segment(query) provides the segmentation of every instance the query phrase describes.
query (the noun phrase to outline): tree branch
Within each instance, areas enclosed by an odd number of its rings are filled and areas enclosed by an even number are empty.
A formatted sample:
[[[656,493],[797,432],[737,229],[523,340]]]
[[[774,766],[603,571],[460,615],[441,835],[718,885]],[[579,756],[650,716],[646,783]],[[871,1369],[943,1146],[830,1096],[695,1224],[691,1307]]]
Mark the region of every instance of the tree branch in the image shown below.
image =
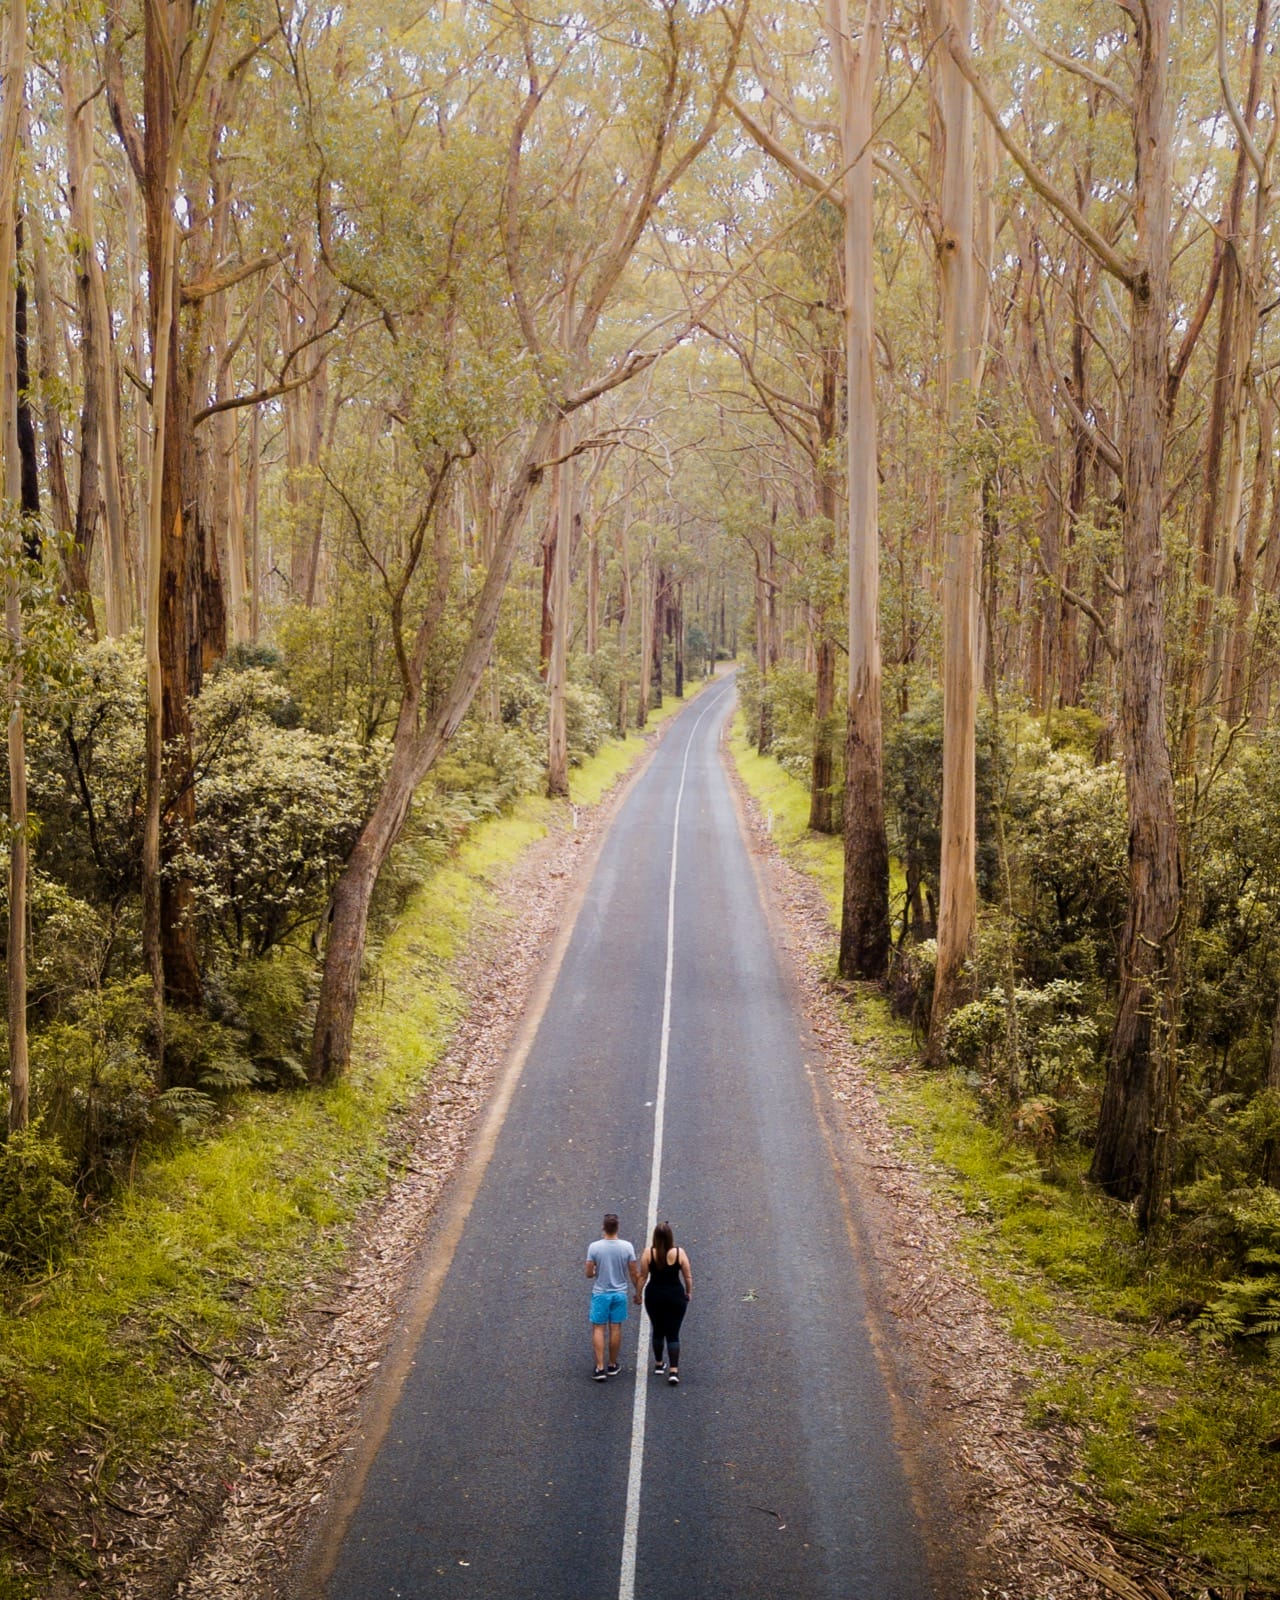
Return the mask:
[[[183,304],[192,304],[217,294],[252,276],[277,264],[283,259],[284,251],[276,251],[198,281],[181,286],[180,293]]]
[[[959,35],[948,4],[945,43],[957,67],[971,86],[1000,143],[1018,166],[1034,190],[1049,204],[1095,255],[1103,266],[1130,290],[1134,287],[1137,275],[1134,265],[1123,257],[1068,198],[1057,189],[1010,135],[973,60],[967,44]]]

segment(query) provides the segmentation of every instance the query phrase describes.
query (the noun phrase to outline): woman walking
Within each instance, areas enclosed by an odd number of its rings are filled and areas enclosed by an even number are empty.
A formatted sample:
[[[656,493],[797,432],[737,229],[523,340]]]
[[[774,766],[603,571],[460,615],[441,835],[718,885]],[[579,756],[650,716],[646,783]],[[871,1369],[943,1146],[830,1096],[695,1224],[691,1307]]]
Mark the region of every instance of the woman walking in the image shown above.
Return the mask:
[[[652,1326],[654,1373],[659,1375],[666,1371],[669,1385],[679,1384],[680,1326],[691,1298],[693,1285],[690,1263],[686,1252],[675,1245],[671,1223],[665,1220],[654,1227],[651,1245],[644,1250],[639,1263],[639,1280],[636,1297],[638,1304],[642,1298]]]

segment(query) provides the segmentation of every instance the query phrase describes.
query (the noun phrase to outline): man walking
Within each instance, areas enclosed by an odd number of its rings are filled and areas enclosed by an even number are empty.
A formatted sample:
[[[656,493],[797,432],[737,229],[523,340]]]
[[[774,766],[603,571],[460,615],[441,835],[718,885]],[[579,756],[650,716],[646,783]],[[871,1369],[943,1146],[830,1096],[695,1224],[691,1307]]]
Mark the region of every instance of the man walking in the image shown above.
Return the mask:
[[[590,1318],[595,1366],[593,1377],[597,1381],[604,1381],[608,1376],[617,1374],[623,1324],[628,1316],[628,1279],[638,1289],[639,1279],[636,1255],[632,1243],[618,1237],[619,1220],[616,1214],[610,1213],[603,1217],[603,1236],[589,1246],[585,1268],[586,1276],[592,1283]],[[606,1367],[606,1329],[608,1333],[608,1351]]]

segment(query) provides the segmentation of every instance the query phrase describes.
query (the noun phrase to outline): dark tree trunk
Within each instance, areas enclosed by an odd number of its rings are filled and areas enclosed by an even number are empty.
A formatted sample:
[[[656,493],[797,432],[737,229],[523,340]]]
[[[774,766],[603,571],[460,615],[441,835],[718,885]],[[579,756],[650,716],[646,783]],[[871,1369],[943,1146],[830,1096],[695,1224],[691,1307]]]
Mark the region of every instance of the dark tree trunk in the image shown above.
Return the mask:
[[[310,1073],[313,1082],[331,1082],[342,1073],[349,1059],[371,901],[378,876],[404,823],[414,792],[413,773],[408,769],[403,746],[397,751],[380,797],[333,892],[329,916],[324,975],[314,1031]]]
[[[677,585],[675,604],[672,611],[673,627],[674,691],[676,699],[684,699],[684,676],[685,672],[684,649],[683,583]]]
[[[1137,1203],[1138,1221],[1145,1231],[1159,1220],[1167,1197],[1176,1096],[1177,944],[1181,883],[1174,789],[1165,722],[1165,649],[1161,522],[1168,409],[1167,321],[1170,263],[1171,129],[1166,97],[1171,0],[1151,0],[1138,25],[1139,68],[1136,75],[1133,113],[1137,171],[1138,274],[1133,285],[1130,394],[1125,453],[1124,592],[1121,706],[1129,828],[1129,901],[1122,951],[1121,984],[1090,1176],[1109,1193]]]
[[[15,353],[17,400],[17,432],[20,462],[20,496],[22,513],[30,520],[24,532],[24,550],[30,559],[39,560],[42,551],[37,519],[40,513],[40,495],[35,425],[30,403],[30,375],[28,341],[28,308],[26,282],[22,264],[23,244],[23,223],[19,217],[15,232],[15,259],[17,270],[15,285]]]
[[[164,753],[164,827],[161,846],[160,941],[166,1000],[181,1007],[197,1008],[202,996],[192,880],[175,864],[185,856],[195,825],[195,796],[189,700],[199,690],[199,554],[194,550],[183,478],[184,454],[190,436],[189,413],[185,405],[179,300],[175,293],[171,318],[171,358],[168,365],[167,414],[162,459],[151,464],[161,475],[162,527],[158,628],[162,686],[161,730]],[[151,342],[155,349],[158,286],[162,283],[163,213],[166,168],[174,129],[174,109],[166,60],[148,8],[144,81],[145,123],[143,154],[148,268],[151,285]]]
[[[548,513],[548,518],[542,541],[542,589],[539,658],[539,671],[543,681],[547,681],[553,641],[554,628],[551,604],[551,594],[555,564],[557,540],[556,509],[553,504]]]

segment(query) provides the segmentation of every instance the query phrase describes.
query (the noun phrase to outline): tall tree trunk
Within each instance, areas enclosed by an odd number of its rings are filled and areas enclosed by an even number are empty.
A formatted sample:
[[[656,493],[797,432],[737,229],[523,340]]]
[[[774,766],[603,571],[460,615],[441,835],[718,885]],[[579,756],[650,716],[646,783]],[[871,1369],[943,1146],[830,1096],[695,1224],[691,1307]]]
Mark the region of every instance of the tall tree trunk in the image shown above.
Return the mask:
[[[1253,613],[1255,577],[1272,455],[1275,403],[1269,392],[1263,399],[1258,420],[1258,441],[1244,541],[1236,587],[1236,607],[1227,660],[1225,714],[1228,725],[1235,725],[1245,713],[1249,702],[1248,683],[1251,653],[1248,627]]]
[[[667,610],[669,603],[670,575],[660,564],[656,570],[653,601],[653,617],[651,633],[652,657],[649,670],[650,709],[660,709],[664,699],[664,648],[667,631]]]
[[[571,418],[561,423],[556,454],[560,459],[553,471],[551,488],[557,535],[549,553],[552,564],[550,587],[543,604],[549,616],[551,633],[547,676],[548,690],[548,748],[547,791],[553,797],[569,797],[566,700],[571,591],[572,517],[574,494],[574,461],[571,457],[573,430]]]
[[[1214,601],[1224,593],[1230,543],[1235,524],[1221,515],[1223,453],[1241,403],[1243,372],[1237,331],[1243,309],[1241,302],[1244,285],[1242,219],[1249,158],[1241,142],[1220,230],[1225,244],[1219,286],[1219,326],[1206,439],[1196,570],[1197,594],[1188,649],[1188,756],[1194,752],[1196,731],[1207,728],[1207,716],[1218,697],[1221,662],[1219,649],[1210,643]],[[1259,98],[1270,0],[1257,0],[1248,85],[1243,115],[1252,132]]]
[[[599,531],[593,515],[588,535],[586,615],[586,653],[593,661],[599,650],[599,623],[601,574],[599,542]]]
[[[685,673],[684,644],[683,582],[679,581],[675,587],[676,598],[672,609],[673,645],[674,694],[677,699],[683,699]]]
[[[1121,986],[1111,1041],[1091,1175],[1109,1194],[1137,1202],[1138,1223],[1146,1230],[1159,1219],[1167,1197],[1176,1090],[1177,936],[1181,902],[1181,873],[1173,780],[1165,721],[1166,660],[1161,531],[1169,381],[1167,320],[1170,276],[1171,140],[1167,89],[1171,0],[1149,0],[1137,24],[1138,63],[1134,83],[1136,274],[1133,284],[1129,405],[1125,443],[1124,586],[1121,708],[1129,831],[1129,904],[1122,945]]]
[[[196,1007],[202,995],[191,877],[180,864],[194,828],[195,804],[189,699],[199,686],[210,587],[205,581],[200,527],[190,525],[183,483],[192,453],[190,416],[184,393],[178,283],[180,236],[175,208],[184,135],[223,15],[226,0],[213,0],[203,39],[193,36],[193,10],[187,0],[171,8],[147,6],[144,48],[144,130],[140,135],[126,101],[118,38],[118,0],[108,6],[107,85],[112,116],[142,190],[145,212],[152,351],[152,448],[148,513],[145,630],[148,700],[143,875],[144,942],[153,983],[163,1082],[163,1002]],[[172,76],[173,63],[180,63],[177,82]]]
[[[651,593],[652,557],[647,551],[642,559],[640,577],[640,651],[635,728],[642,731],[647,725],[651,696],[653,640],[653,601]]]
[[[835,730],[836,648],[824,609],[818,609],[815,651],[815,704],[814,737],[811,771],[809,829],[828,834],[837,832],[834,798],[835,774],[834,746]],[[815,495],[818,513],[823,520],[822,553],[825,562],[834,557],[837,497],[828,462],[837,427],[838,353],[829,347],[822,350],[822,372],[817,424],[818,456],[814,466]],[[833,278],[838,284],[841,275],[833,270]]]
[[[846,712],[843,891],[838,972],[846,978],[880,978],[886,970],[891,944],[888,896],[889,869],[883,798],[881,656],[879,622],[878,436],[874,360],[874,279],[872,150],[874,94],[883,28],[882,0],[868,0],[856,51],[852,42],[845,0],[828,0],[828,23],[840,94],[844,182],[845,327],[848,401],[847,447],[848,549],[848,670]]]
[[[5,954],[7,986],[7,1030],[9,1087],[8,1130],[25,1129],[29,1119],[29,1072],[27,1030],[27,898],[28,880],[27,793],[22,690],[22,601],[16,560],[24,535],[18,531],[19,550],[10,551],[11,572],[6,585],[5,621],[9,652],[7,747],[9,790],[8,936]],[[16,352],[15,218],[18,177],[18,148],[25,89],[27,12],[25,0],[11,0],[4,43],[3,111],[0,115],[0,426],[5,508],[15,528],[21,529],[22,467],[18,430],[18,378]]]
[[[626,738],[628,730],[629,667],[628,658],[632,596],[632,582],[629,538],[625,527],[621,537],[621,577],[618,622],[618,664],[619,686],[616,726],[619,738]]]
[[[976,851],[977,569],[978,514],[969,480],[969,467],[960,457],[960,439],[974,403],[977,368],[974,236],[974,154],[973,91],[949,54],[943,53],[937,63],[937,102],[944,147],[939,208],[942,234],[939,242],[947,420],[952,462],[946,498],[943,612],[943,782],[937,964],[929,1033],[929,1059],[941,1062],[946,1022],[964,997],[964,969],[972,948],[977,912]],[[952,9],[956,31],[968,48],[973,32],[973,0],[958,0]],[[940,35],[947,24],[938,0],[929,0],[929,18]]]
[[[21,512],[28,520],[23,542],[28,556],[38,560],[41,554],[39,529],[40,497],[35,425],[30,400],[31,391],[28,334],[28,301],[23,256],[24,227],[20,214],[15,227],[15,266],[13,334],[16,381],[16,418]]]
[[[32,232],[32,244],[39,366],[43,407],[42,424],[53,526],[63,535],[70,535],[73,526],[63,447],[61,411],[57,399],[57,361],[55,331],[56,324],[48,261],[48,250],[41,219],[37,217]]]
[[[94,389],[90,438],[82,425],[82,491],[77,512],[76,548],[80,548],[82,515],[96,515],[99,502],[105,523],[104,592],[107,634],[118,637],[130,627],[133,617],[127,531],[121,491],[119,448],[119,404],[105,276],[97,254],[93,170],[93,96],[86,91],[78,61],[81,48],[68,23],[60,72],[60,86],[67,126],[68,199],[75,249],[85,374],[85,413],[90,411],[90,386]],[[93,448],[92,508],[85,508],[83,489],[84,452]]]

